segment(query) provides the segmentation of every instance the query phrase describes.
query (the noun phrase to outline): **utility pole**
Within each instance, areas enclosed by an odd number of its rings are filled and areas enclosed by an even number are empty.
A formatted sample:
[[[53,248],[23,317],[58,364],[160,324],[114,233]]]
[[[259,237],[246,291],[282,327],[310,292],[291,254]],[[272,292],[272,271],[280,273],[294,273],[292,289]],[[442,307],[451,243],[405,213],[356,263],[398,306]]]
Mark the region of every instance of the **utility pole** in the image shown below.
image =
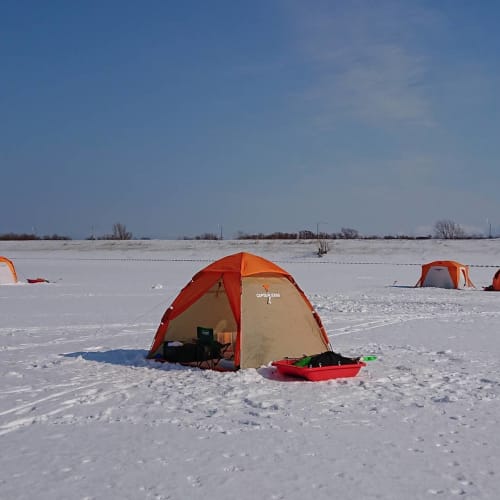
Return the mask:
[[[319,241],[319,228],[320,224],[327,224],[327,222],[317,222],[317,227],[316,236]]]

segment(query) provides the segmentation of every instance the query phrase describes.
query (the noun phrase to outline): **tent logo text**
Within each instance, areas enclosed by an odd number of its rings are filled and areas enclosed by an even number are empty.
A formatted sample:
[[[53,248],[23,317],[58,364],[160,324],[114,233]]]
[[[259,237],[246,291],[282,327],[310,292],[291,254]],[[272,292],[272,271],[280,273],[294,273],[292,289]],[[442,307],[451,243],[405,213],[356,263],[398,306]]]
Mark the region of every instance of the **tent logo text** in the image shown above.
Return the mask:
[[[269,285],[263,283],[262,287],[264,288],[265,292],[263,293],[256,293],[256,297],[259,298],[266,298],[267,300],[267,304],[271,304],[271,299],[274,298],[280,298],[281,296],[279,292],[270,292],[269,289]]]

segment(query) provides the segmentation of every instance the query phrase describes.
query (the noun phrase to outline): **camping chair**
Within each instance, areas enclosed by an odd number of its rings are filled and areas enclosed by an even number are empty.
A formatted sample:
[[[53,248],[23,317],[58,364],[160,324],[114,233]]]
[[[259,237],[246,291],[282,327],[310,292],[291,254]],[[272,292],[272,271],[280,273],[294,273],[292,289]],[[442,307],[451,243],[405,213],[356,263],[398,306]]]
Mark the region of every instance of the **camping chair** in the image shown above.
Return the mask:
[[[214,333],[212,328],[201,327],[197,327],[197,367],[214,369],[223,357],[225,352],[231,345],[232,343],[222,344],[214,339]]]

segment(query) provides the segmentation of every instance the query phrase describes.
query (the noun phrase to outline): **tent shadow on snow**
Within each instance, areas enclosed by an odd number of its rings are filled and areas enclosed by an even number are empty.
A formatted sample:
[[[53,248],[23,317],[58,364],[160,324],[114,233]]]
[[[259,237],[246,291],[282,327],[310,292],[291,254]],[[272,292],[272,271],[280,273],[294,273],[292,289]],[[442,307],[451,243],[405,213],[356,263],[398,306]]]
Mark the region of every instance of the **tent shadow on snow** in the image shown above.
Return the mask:
[[[62,354],[63,357],[76,358],[80,357],[84,360],[123,366],[143,366],[150,365],[144,361],[148,351],[141,349],[112,349],[114,350],[102,351],[81,351]]]
[[[142,349],[115,349],[106,351],[83,351],[61,354],[61,356],[69,358],[81,358],[88,361],[124,366],[145,367],[172,370],[198,370],[198,368],[183,365],[176,363],[158,363],[145,360],[147,351]],[[256,370],[263,378],[283,382],[303,382],[305,380],[280,374],[274,367],[268,366],[262,366]]]

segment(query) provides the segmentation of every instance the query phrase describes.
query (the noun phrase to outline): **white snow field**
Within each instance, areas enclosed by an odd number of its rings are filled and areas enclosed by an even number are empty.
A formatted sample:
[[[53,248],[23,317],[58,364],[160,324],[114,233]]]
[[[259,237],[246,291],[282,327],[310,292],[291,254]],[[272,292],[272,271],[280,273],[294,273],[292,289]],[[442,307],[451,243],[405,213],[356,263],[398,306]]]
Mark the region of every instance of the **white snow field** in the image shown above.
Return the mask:
[[[0,253],[15,262],[20,284],[0,286],[0,499],[196,499],[240,500],[315,499],[500,499],[500,293],[482,291],[500,265],[500,239],[467,241],[406,240],[332,241],[329,254],[318,259],[315,241],[136,241],[0,242]],[[270,259],[291,273],[316,308],[330,336],[334,350],[348,356],[377,355],[355,378],[310,382],[279,376],[271,366],[224,374],[144,359],[165,309],[194,274],[214,260],[244,250]],[[423,262],[453,259],[468,265],[476,289],[458,290],[415,288]],[[50,283],[26,284],[26,278],[46,278]]]

